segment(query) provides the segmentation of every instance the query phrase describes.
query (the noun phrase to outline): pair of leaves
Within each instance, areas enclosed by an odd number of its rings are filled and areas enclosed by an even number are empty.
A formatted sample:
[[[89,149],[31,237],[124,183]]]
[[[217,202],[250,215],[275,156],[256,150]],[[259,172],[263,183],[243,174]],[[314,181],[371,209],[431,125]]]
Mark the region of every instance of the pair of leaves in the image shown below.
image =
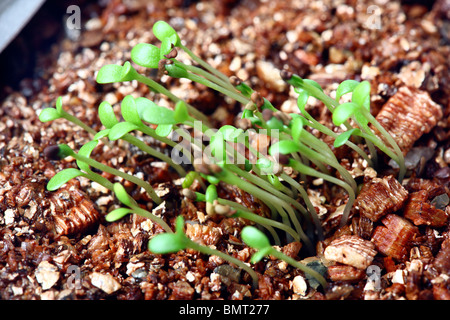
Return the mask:
[[[333,111],[332,119],[334,124],[338,126],[342,125],[350,117],[354,116],[357,121],[363,125],[367,125],[368,121],[361,112],[361,108],[365,108],[370,112],[370,84],[368,81],[364,81],[354,86],[352,96],[352,101],[341,104]],[[347,87],[347,91],[348,89],[355,84],[353,83]]]
[[[123,66],[112,64],[103,66],[99,71],[96,78],[97,83],[102,84],[130,81],[135,80],[138,74],[136,70],[132,67],[131,63],[126,61]]]
[[[62,97],[58,97],[57,101],[56,102],[56,108],[47,108],[43,109],[39,115],[39,120],[42,122],[47,122],[55,120],[61,118],[62,116],[63,111],[62,106]]]
[[[115,183],[113,186],[114,193],[121,203],[127,206],[128,208],[121,207],[114,210],[108,213],[105,218],[107,222],[113,222],[121,219],[127,215],[134,212],[133,207],[137,206],[136,202],[127,192],[123,186],[119,183]]]
[[[189,243],[189,239],[187,237],[184,232],[184,219],[182,216],[178,216],[175,223],[175,233],[163,233],[157,235],[149,241],[148,245],[148,249],[152,252],[158,254],[165,254],[177,252],[186,249]]]
[[[353,80],[346,80],[339,85],[336,94],[336,101],[339,101],[342,96],[347,93],[352,92],[352,101],[343,103],[336,107],[332,116],[333,123],[337,126],[341,125],[351,117],[355,117],[355,120],[360,124],[364,126],[368,125],[368,120],[361,111],[365,107],[370,113],[370,83],[367,81],[360,82]],[[339,147],[346,143],[352,135],[361,135],[361,130],[357,128],[348,130],[341,134],[335,139],[334,146]]]
[[[54,191],[58,189],[72,179],[80,176],[87,177],[90,171],[89,167],[86,163],[77,160],[77,164],[81,170],[74,168],[68,168],[58,172],[51,178],[47,185],[47,190]],[[58,157],[62,159],[66,157],[75,155],[75,152],[68,146],[64,144],[59,145]],[[97,144],[97,141],[91,141],[83,146],[80,150],[78,154],[88,157]]]
[[[144,125],[142,121],[158,125],[156,132],[159,136],[164,137],[168,135],[172,130],[174,124],[182,123],[189,118],[187,107],[183,101],[179,101],[176,105],[175,110],[171,110],[167,108],[159,106],[150,100],[142,97],[134,99],[130,94],[123,99],[121,106],[121,112],[125,122],[118,122],[111,105],[104,101],[99,107],[99,115],[101,123],[110,131],[99,133],[103,136],[108,135],[111,140],[116,140],[122,138],[125,134],[138,129]],[[100,135],[95,138],[100,138]]]
[[[268,255],[274,250],[270,243],[269,239],[267,237],[263,232],[252,226],[247,226],[242,229],[241,233],[241,237],[244,242],[249,246],[258,250],[252,257],[251,260],[252,263],[256,263]]]
[[[131,59],[137,64],[144,67],[154,69],[158,68],[159,61],[165,58],[165,56],[171,51],[173,47],[180,45],[180,39],[177,33],[170,25],[163,21],[157,21],[153,26],[153,32],[157,38],[161,41],[161,47],[159,48],[153,44],[143,43],[138,44],[134,46],[131,52]]]

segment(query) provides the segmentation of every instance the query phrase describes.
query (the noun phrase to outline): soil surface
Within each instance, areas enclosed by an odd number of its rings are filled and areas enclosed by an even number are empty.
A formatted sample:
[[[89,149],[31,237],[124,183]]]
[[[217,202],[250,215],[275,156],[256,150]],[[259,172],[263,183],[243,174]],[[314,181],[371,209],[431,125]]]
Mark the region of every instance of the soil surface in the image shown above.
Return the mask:
[[[128,300],[211,299],[239,300],[274,299],[278,300],[299,299],[450,299],[449,183],[450,179],[449,101],[450,5],[448,0],[422,3],[414,1],[296,1],[216,0],[210,1],[168,0],[164,1],[112,0],[80,3],[83,29],[65,29],[64,5],[57,1],[50,2],[34,19],[32,31],[28,28],[2,57],[4,65],[27,67],[4,69],[0,116],[0,298],[5,300],[20,299],[78,299],[83,300],[116,299]],[[253,266],[260,276],[258,288],[252,288],[250,276],[215,256],[206,256],[190,250],[168,255],[156,255],[147,251],[148,240],[163,229],[146,219],[132,215],[112,224],[104,221],[104,215],[119,205],[117,199],[102,187],[83,178],[74,179],[58,191],[46,191],[46,184],[53,175],[64,168],[77,167],[74,159],[53,161],[44,156],[44,149],[62,142],[77,150],[93,137],[64,119],[42,124],[37,117],[44,108],[54,106],[57,98],[62,95],[64,109],[98,131],[102,129],[97,113],[98,104],[106,100],[116,107],[127,94],[147,97],[162,105],[171,105],[165,99],[135,81],[121,84],[100,85],[95,82],[96,73],[103,65],[130,60],[131,47],[141,42],[157,43],[150,29],[157,20],[166,20],[178,31],[186,46],[229,76],[237,75],[284,112],[296,112],[296,94],[280,77],[280,70],[287,67],[293,72],[316,81],[330,94],[345,79],[368,80],[372,86],[372,112],[375,116],[403,86],[427,94],[426,99],[438,105],[442,113],[427,133],[421,134],[409,152],[408,175],[398,196],[403,200],[381,218],[369,219],[355,206],[348,224],[339,230],[332,215],[342,203],[344,195],[322,183],[311,183],[309,191],[324,224],[326,239],[317,245],[317,255],[328,267],[328,289],[313,288],[300,271],[275,258],[268,258]],[[219,217],[206,217],[204,205],[195,203],[181,196],[180,180],[165,164],[119,142],[112,149],[100,145],[91,156],[99,161],[150,181],[165,203],[157,207],[131,184],[124,184],[135,199],[172,225],[177,215],[182,214],[189,223],[186,232],[191,238],[248,262],[253,251],[242,243],[239,234],[248,221]],[[197,84],[165,78],[163,82],[175,93],[208,115],[216,126],[234,123],[242,107]],[[325,261],[326,247],[338,249],[356,236],[359,244],[370,247],[372,273],[345,260]],[[365,190],[376,184],[371,173],[358,166],[358,161],[336,150],[336,155],[351,168]],[[223,187],[220,191],[224,197],[237,198],[251,208],[261,208],[255,199],[233,187]],[[320,121],[330,125],[330,115],[321,103],[313,102],[308,109]],[[290,243],[279,249],[298,260],[309,258],[299,244]],[[390,244],[382,242],[393,232],[389,226],[403,224],[412,236],[402,234]],[[378,179],[385,179],[396,172],[387,162],[378,172]],[[367,199],[375,201],[379,193],[375,192]],[[111,182],[121,180],[103,173]],[[150,144],[165,149],[152,140],[145,140]]]

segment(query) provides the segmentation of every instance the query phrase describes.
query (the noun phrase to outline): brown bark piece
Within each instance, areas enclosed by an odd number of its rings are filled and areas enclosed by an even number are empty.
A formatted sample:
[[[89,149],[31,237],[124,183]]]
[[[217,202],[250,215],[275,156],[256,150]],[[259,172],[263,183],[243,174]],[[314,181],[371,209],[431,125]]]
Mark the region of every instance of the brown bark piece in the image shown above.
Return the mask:
[[[389,213],[395,212],[402,207],[408,196],[408,192],[396,179],[391,176],[389,176],[382,178],[375,178],[364,185],[354,204],[359,208],[361,214],[374,222]]]
[[[404,260],[407,256],[411,245],[411,241],[414,236],[418,232],[417,227],[413,226],[409,221],[399,216],[393,214],[389,214],[381,220],[384,226],[379,226],[375,229],[372,240],[378,251],[399,261]]]
[[[334,265],[329,267],[328,267],[327,271],[329,276],[332,281],[357,281],[362,279],[365,275],[365,271],[363,270],[358,269],[352,266],[346,265]]]
[[[416,225],[428,225],[434,227],[441,227],[445,225],[448,219],[448,217],[444,211],[436,208],[427,201],[429,197],[427,190],[422,190],[411,194],[407,203],[405,207],[404,213],[404,217],[412,221]]]
[[[392,96],[382,108],[376,117],[377,121],[389,132],[405,155],[411,149],[413,145],[422,135],[431,131],[431,130],[443,116],[443,114],[441,106],[432,101],[428,93],[412,87],[403,86]],[[381,138],[382,136],[378,133]]]

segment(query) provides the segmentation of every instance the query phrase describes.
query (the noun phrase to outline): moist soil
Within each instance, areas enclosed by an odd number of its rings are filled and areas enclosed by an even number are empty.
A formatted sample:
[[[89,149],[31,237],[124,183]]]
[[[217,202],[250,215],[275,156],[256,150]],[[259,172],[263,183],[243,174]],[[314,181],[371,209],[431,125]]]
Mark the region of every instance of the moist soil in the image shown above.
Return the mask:
[[[410,193],[422,190],[430,183],[441,191],[439,199],[431,204],[447,214],[450,174],[449,112],[449,18],[449,0],[427,1],[285,1],[225,0],[203,1],[173,0],[163,1],[80,1],[82,30],[67,28],[65,10],[69,4],[50,0],[2,55],[2,80],[0,118],[0,299],[7,300],[72,299],[81,300],[169,300],[173,299],[206,300],[374,299],[379,300],[450,299],[449,283],[448,220],[441,226],[419,225],[417,234],[408,244],[406,258],[398,260],[377,251],[372,264],[379,270],[378,286],[371,285],[371,275],[363,271],[350,278],[328,279],[329,288],[301,287],[302,272],[270,256],[253,266],[260,276],[258,288],[253,288],[248,275],[219,258],[188,250],[166,255],[156,255],[147,250],[148,240],[163,229],[136,214],[109,224],[103,216],[119,205],[117,199],[102,187],[83,178],[75,179],[58,191],[46,191],[46,184],[53,175],[64,168],[76,167],[75,159],[49,160],[43,152],[48,147],[64,142],[76,150],[93,137],[64,119],[42,124],[37,117],[42,109],[55,106],[56,99],[62,95],[64,109],[98,131],[102,129],[97,113],[98,104],[106,100],[117,108],[123,97],[129,94],[148,97],[161,105],[170,105],[169,101],[136,82],[100,85],[95,82],[96,73],[103,65],[130,60],[131,47],[141,42],[158,43],[150,30],[155,21],[165,20],[175,28],[188,47],[225,74],[239,76],[283,112],[296,112],[296,94],[279,78],[279,71],[287,67],[299,76],[316,80],[329,94],[345,79],[368,80],[372,86],[372,114],[376,113],[404,85],[426,92],[442,108],[443,116],[429,132],[416,141],[405,184],[412,180],[421,182],[408,189]],[[204,205],[190,201],[181,195],[181,179],[164,164],[123,143],[116,143],[110,148],[101,145],[91,154],[96,160],[149,180],[165,202],[157,207],[131,184],[123,184],[141,205],[160,216],[172,226],[180,213],[188,223],[188,236],[249,263],[253,250],[242,243],[239,234],[248,221],[223,217],[207,217]],[[215,127],[235,123],[242,106],[200,85],[165,77],[160,80],[175,93],[209,116]],[[317,181],[310,184],[310,193],[325,224],[326,239],[318,244],[317,257],[321,258],[325,247],[342,235],[361,235],[361,219],[356,209],[346,226],[339,228],[329,221],[346,194]],[[221,196],[239,201],[262,215],[266,209],[257,200],[235,188],[220,187]],[[299,261],[309,257],[300,245],[284,243],[279,248]],[[323,123],[330,123],[330,115],[321,103],[312,101],[309,112]],[[379,178],[393,173],[387,162],[378,172]],[[365,238],[370,240],[372,230],[382,223],[375,222],[366,231]],[[165,151],[165,146],[147,138],[147,142]],[[157,74],[137,68],[152,78]],[[76,215],[89,218],[89,222],[77,220]],[[405,209],[401,208],[393,214],[403,216]],[[111,181],[122,181],[103,173]],[[346,269],[345,264],[329,263]]]

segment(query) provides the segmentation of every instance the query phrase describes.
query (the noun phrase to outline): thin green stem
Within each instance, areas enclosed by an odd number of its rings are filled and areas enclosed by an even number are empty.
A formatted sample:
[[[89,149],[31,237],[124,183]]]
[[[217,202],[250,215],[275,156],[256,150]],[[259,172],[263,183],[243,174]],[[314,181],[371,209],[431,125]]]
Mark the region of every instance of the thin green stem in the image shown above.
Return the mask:
[[[62,110],[60,114],[62,118],[63,118],[77,125],[86,131],[93,135],[95,135],[97,132],[93,129],[84,123],[79,119],[63,110]]]
[[[239,267],[247,272],[251,277],[253,281],[253,286],[257,288],[259,279],[258,274],[250,267],[242,261],[218,250],[205,246],[203,246],[193,241],[186,237],[187,239],[187,247],[199,252],[205,254],[213,256],[214,255],[219,257]]]
[[[176,103],[182,100],[173,94],[167,89],[166,88],[155,81],[140,74],[136,73],[135,77],[137,81],[147,85],[155,91],[163,94],[166,96],[175,103]],[[196,118],[207,123],[209,122],[208,117],[198,110],[193,106],[187,103],[186,104],[186,105],[190,113]]]
[[[349,197],[343,213],[343,216],[341,220],[341,226],[346,225],[350,212],[351,208],[356,197],[355,193],[351,186],[347,184],[347,183],[336,178],[322,173],[318,171],[306,166],[299,162],[292,159],[290,159],[289,166],[298,171],[303,172],[307,175],[313,176],[335,184],[341,187],[347,191]]]
[[[89,165],[105,172],[118,176],[135,184],[144,189],[149,195],[155,203],[160,204],[162,200],[155,192],[152,186],[148,183],[134,176],[108,166],[90,158],[74,153],[71,155],[77,160],[84,162]]]
[[[166,155],[152,148],[142,141],[136,137],[130,134],[126,134],[126,135],[122,137],[122,139],[134,145],[140,149],[141,150],[154,157],[158,158],[163,161],[167,163],[176,170],[179,175],[183,177],[186,175],[186,171],[178,164],[174,163],[172,159]]]
[[[180,48],[184,50],[194,61],[221,79],[226,82],[230,82],[229,81],[228,77],[218,70],[209,64],[193,53],[190,49],[185,46],[181,44],[180,43]]]
[[[324,289],[327,287],[327,282],[326,280],[321,274],[314,270],[308,267],[302,263],[290,257],[279,251],[274,248],[273,247],[269,254],[279,259],[284,261],[293,266],[297,268],[316,279],[321,285]]]
[[[321,223],[318,216],[314,206],[309,198],[307,193],[305,189],[301,186],[301,184],[296,181],[286,174],[282,173],[280,176],[281,178],[298,190],[304,200],[313,221],[316,227],[317,232],[319,239],[319,240],[323,240],[324,235],[323,234],[322,224]]]
[[[371,124],[378,130],[389,143],[394,150],[397,156],[397,159],[393,158],[398,164],[400,169],[398,178],[399,182],[403,182],[402,181],[406,172],[406,168],[403,154],[398,145],[393,138],[386,130],[376,119],[376,118],[372,116],[370,112],[364,108],[362,108],[364,116],[368,119]]]
[[[164,230],[165,231],[169,233],[173,233],[172,229],[169,226],[164,220],[158,217],[152,213],[146,210],[141,208],[138,206],[133,206],[129,208],[131,208],[135,214],[147,218],[160,225]]]

